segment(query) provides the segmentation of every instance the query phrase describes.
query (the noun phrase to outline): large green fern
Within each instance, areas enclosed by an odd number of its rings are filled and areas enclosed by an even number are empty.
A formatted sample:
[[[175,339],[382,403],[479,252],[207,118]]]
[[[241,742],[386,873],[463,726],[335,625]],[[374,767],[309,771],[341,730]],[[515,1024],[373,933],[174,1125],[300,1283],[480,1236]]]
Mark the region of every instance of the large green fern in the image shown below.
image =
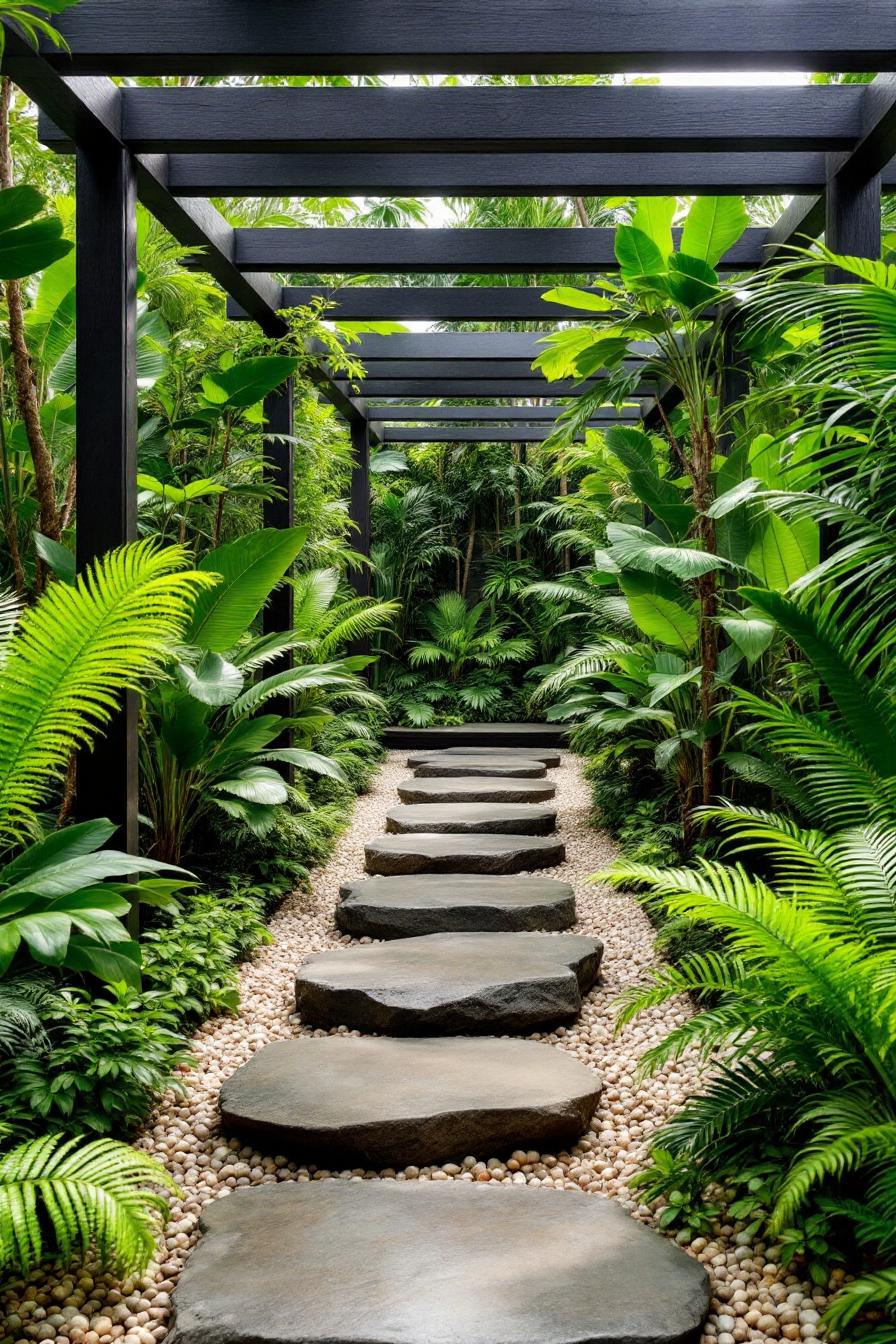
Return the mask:
[[[0,1267],[26,1274],[51,1255],[67,1263],[75,1255],[94,1254],[101,1267],[123,1275],[143,1271],[155,1251],[157,1227],[169,1210],[163,1190],[175,1195],[180,1193],[173,1179],[151,1156],[110,1138],[87,1142],[53,1134],[19,1145],[0,1158]]]
[[[0,842],[21,842],[33,829],[35,815],[65,771],[73,751],[87,745],[112,715],[122,691],[137,688],[162,665],[172,645],[182,636],[196,594],[202,586],[214,586],[215,576],[184,570],[188,557],[181,547],[162,548],[150,540],[113,550],[97,561],[72,585],[53,583],[35,606],[24,612],[6,645],[6,657],[0,668]]]

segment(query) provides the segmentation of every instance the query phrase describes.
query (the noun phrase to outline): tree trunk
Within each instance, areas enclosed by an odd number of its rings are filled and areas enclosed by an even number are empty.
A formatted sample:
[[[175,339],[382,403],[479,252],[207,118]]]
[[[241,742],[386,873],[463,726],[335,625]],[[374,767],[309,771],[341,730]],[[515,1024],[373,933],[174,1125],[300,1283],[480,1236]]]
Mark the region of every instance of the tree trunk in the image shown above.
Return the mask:
[[[466,597],[468,590],[477,530],[476,525],[476,515],[474,510],[471,520],[467,543],[462,586],[461,591],[461,596]]]
[[[563,551],[563,573],[569,573],[571,569],[571,552],[569,547],[565,547]],[[568,497],[568,477],[565,472],[560,476],[559,483],[559,494],[563,497]]]
[[[20,281],[10,280],[5,283],[10,344],[13,366],[17,411],[23,422],[31,454],[36,492],[39,505],[39,528],[44,535],[59,541],[60,530],[53,462],[44,437],[40,419],[40,404],[25,332],[24,302]],[[0,186],[7,189],[13,185],[12,161],[10,152],[9,121],[11,98],[11,81],[4,76],[0,85]]]
[[[515,548],[515,558],[518,563],[522,561],[522,548],[520,532],[521,526],[521,496],[519,474],[521,455],[520,445],[514,443],[512,450],[516,467],[514,475],[514,493],[513,502],[514,524],[516,533]]]
[[[718,668],[719,640],[716,620],[718,611],[717,580],[715,570],[700,576],[697,586],[700,628],[699,635],[699,650],[701,663],[700,696],[700,712],[705,732],[713,716],[715,708],[715,678]],[[698,519],[698,536],[707,554],[716,554],[715,522],[705,514],[712,501],[711,482],[712,463],[715,445],[713,434],[708,423],[704,422],[702,430],[692,438],[693,497]],[[716,748],[714,736],[707,732],[702,748],[702,803],[708,806],[716,794]]]

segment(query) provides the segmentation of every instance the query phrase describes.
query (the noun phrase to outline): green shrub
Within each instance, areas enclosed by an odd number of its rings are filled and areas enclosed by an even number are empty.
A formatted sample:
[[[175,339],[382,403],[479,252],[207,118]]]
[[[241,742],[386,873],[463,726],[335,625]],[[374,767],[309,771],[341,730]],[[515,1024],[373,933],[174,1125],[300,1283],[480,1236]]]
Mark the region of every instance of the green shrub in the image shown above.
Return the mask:
[[[234,882],[229,895],[202,893],[192,898],[187,909],[181,911],[169,925],[148,931],[144,937],[144,971],[147,985],[161,997],[180,1024],[201,1020],[216,1013],[236,1011],[239,1004],[237,981],[237,964],[247,958],[259,946],[272,940],[264,921],[264,893],[252,888],[238,888]]]
[[[171,1000],[153,991],[138,993],[122,989],[114,999],[102,999],[80,988],[61,991],[41,1017],[48,1041],[45,1047],[9,1058],[0,1070],[0,1122],[22,1136],[33,1135],[36,1116],[48,1131],[63,1130],[71,1134],[131,1134],[145,1118],[154,1098],[169,1088],[182,1091],[183,1084],[178,1075],[190,1059]]]

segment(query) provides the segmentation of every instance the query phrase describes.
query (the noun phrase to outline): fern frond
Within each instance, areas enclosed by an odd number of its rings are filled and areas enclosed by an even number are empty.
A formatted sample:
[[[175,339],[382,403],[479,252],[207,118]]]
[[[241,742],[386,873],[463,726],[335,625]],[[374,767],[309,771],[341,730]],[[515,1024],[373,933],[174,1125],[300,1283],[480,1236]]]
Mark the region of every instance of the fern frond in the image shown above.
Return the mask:
[[[38,603],[23,614],[0,675],[0,837],[19,842],[32,829],[36,810],[46,802],[56,781],[64,774],[72,751],[86,746],[109,719],[123,690],[135,689],[160,666],[184,632],[196,594],[202,585],[213,585],[215,577],[183,569],[189,557],[182,547],[166,547],[147,539],[101,556],[73,585],[52,583]]]
[[[162,1190],[178,1196],[179,1188],[164,1168],[148,1155],[123,1143],[105,1138],[87,1143],[53,1134],[21,1144],[0,1158],[0,1265],[26,1275],[52,1251],[67,1263],[76,1254],[94,1254],[102,1268],[125,1274],[144,1271],[155,1250],[157,1226],[169,1209]],[[44,1239],[47,1225],[53,1234],[50,1243]]]

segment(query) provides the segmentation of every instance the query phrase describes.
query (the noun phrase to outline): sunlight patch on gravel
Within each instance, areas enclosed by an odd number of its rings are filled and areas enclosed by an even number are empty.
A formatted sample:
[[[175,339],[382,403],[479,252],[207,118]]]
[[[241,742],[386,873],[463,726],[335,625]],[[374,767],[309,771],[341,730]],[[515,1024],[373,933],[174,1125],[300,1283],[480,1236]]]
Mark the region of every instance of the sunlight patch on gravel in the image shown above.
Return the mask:
[[[185,1192],[185,1200],[175,1202],[157,1267],[138,1282],[121,1283],[87,1270],[49,1277],[36,1275],[4,1294],[8,1335],[19,1344],[56,1340],[60,1344],[158,1344],[166,1335],[171,1291],[197,1237],[198,1217],[203,1203],[236,1187],[284,1180],[351,1179],[498,1181],[533,1184],[614,1197],[641,1221],[652,1223],[651,1211],[630,1196],[625,1183],[644,1163],[648,1137],[682,1102],[697,1080],[695,1068],[684,1064],[638,1086],[633,1080],[639,1055],[689,1014],[685,1000],[656,1009],[615,1035],[613,1002],[621,990],[641,980],[656,959],[653,927],[634,899],[588,881],[615,856],[612,840],[589,826],[590,790],[577,757],[565,754],[561,768],[547,772],[556,781],[560,831],[566,843],[566,862],[547,874],[575,886],[579,918],[574,932],[601,937],[605,944],[602,982],[588,997],[576,1025],[532,1036],[568,1051],[603,1077],[604,1092],[588,1133],[571,1150],[548,1154],[519,1150],[512,1155],[470,1154],[462,1163],[394,1171],[321,1171],[227,1140],[217,1129],[217,1097],[222,1082],[267,1042],[321,1032],[303,1025],[294,1013],[293,981],[296,970],[311,954],[352,942],[333,927],[333,911],[341,884],[364,875],[364,842],[384,832],[386,810],[396,804],[396,785],[410,774],[405,753],[390,753],[327,864],[312,874],[311,891],[289,896],[270,921],[275,944],[261,949],[241,973],[242,1006],[237,1016],[215,1018],[198,1029],[193,1044],[197,1067],[187,1076],[188,1097],[163,1099],[140,1145],[163,1161]],[[710,1268],[715,1293],[703,1344],[764,1344],[765,1340],[814,1340],[827,1295],[777,1266],[776,1251],[742,1236],[740,1224],[725,1224],[712,1240],[697,1238],[688,1249]]]

